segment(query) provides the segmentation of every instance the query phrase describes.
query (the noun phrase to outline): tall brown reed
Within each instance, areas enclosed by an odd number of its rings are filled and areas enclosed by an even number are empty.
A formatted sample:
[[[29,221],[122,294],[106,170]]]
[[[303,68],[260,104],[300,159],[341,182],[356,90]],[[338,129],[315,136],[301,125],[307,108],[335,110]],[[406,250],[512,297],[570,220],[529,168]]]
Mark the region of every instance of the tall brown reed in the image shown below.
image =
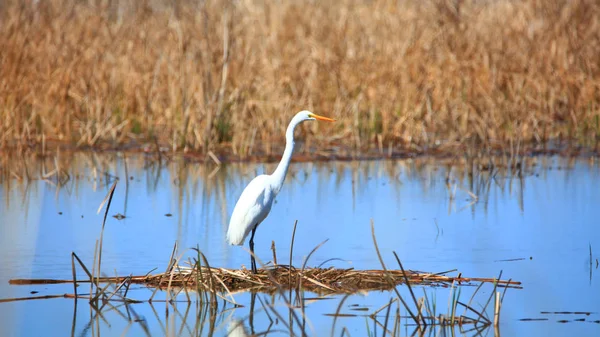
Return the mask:
[[[320,145],[342,143],[353,148],[420,150],[466,146],[522,148],[526,145],[545,144],[548,140],[567,139],[583,145],[595,145],[600,138],[600,4],[593,0],[515,1],[436,0],[431,2],[378,0],[304,1],[273,3],[248,0],[244,1],[86,1],[64,0],[28,1],[6,0],[0,6],[0,147],[50,146],[58,142],[82,146],[119,146],[133,144],[159,144],[173,150],[196,150],[206,153],[214,148],[237,156],[278,151],[285,128],[293,112],[306,108],[340,119],[327,135],[318,133],[316,123],[308,127],[307,148],[318,141]]]

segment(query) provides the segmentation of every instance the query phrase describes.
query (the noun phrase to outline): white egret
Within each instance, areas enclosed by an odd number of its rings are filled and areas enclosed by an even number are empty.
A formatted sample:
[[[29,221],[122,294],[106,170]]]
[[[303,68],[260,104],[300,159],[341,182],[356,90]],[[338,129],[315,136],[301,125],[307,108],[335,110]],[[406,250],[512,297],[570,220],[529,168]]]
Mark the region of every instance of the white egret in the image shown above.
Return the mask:
[[[296,114],[287,128],[286,133],[286,146],[281,160],[273,174],[269,175],[260,175],[254,178],[247,186],[242,193],[234,208],[229,224],[227,235],[228,242],[233,245],[242,245],[250,232],[252,232],[249,243],[251,254],[251,266],[253,274],[257,272],[256,264],[254,256],[254,235],[259,224],[266,218],[270,211],[274,200],[276,196],[281,189],[285,179],[294,148],[294,131],[296,126],[301,123],[308,120],[319,120],[332,122],[336,120],[330,118],[317,115],[309,111],[304,110]]]

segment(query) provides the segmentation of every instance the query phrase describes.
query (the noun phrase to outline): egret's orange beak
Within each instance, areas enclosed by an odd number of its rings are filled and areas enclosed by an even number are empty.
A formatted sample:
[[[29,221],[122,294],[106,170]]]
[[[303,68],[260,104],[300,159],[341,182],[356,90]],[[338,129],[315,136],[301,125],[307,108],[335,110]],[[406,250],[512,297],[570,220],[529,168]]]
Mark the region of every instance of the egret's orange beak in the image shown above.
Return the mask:
[[[311,117],[316,119],[318,120],[331,122],[335,122],[335,119],[330,118],[314,114],[313,112],[312,114],[310,114]]]

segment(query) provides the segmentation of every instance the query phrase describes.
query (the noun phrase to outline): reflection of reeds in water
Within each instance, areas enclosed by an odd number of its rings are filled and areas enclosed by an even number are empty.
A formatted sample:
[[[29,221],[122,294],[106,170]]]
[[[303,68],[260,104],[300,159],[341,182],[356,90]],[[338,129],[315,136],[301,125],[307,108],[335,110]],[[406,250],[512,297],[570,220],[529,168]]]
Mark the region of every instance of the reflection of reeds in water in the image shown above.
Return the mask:
[[[28,154],[15,158],[0,156],[0,183],[3,187],[6,204],[14,201],[7,193],[15,193],[21,197],[27,213],[27,200],[32,182],[41,180],[56,188],[56,194],[63,188],[78,196],[82,188],[91,188],[95,191],[106,190],[115,179],[122,180],[121,188],[125,188],[125,204],[128,200],[129,181],[127,177],[145,180],[147,190],[157,192],[158,185],[169,178],[179,214],[188,209],[202,207],[201,214],[220,219],[221,227],[226,229],[231,198],[228,194],[237,195],[249,180],[258,173],[270,173],[276,164],[231,164],[197,163],[180,156],[162,157],[160,161],[154,156],[117,153],[108,154],[88,153],[61,153],[51,156],[39,156]],[[293,193],[309,181],[308,174],[317,176],[317,197],[332,192],[323,188],[329,186],[338,191],[345,184],[351,184],[352,200],[371,192],[365,189],[371,179],[385,179],[387,188],[391,189],[399,201],[404,184],[408,179],[420,185],[422,194],[426,196],[437,188],[440,182],[446,185],[449,212],[470,207],[474,212],[478,204],[485,212],[491,191],[497,190],[517,199],[523,209],[523,191],[528,177],[535,173],[545,180],[549,167],[556,166],[565,168],[565,178],[569,179],[571,171],[577,161],[583,163],[583,159],[572,157],[525,156],[512,158],[508,156],[477,156],[448,158],[422,157],[398,160],[358,161],[333,161],[292,165],[287,178],[292,183],[287,185],[282,193]],[[179,237],[183,237],[187,228],[184,217],[179,217]],[[597,167],[599,163],[593,159],[586,162],[591,167]],[[468,198],[466,205],[459,202]]]
[[[477,324],[471,324],[467,321],[452,324],[448,321],[444,324],[414,325],[412,333],[408,334],[412,324],[404,322],[407,317],[400,314],[398,308],[391,308],[395,300],[369,314],[347,314],[339,312],[324,315],[332,317],[331,327],[320,327],[325,330],[315,331],[308,317],[286,317],[285,311],[300,309],[286,308],[285,304],[278,307],[271,305],[278,300],[273,296],[258,296],[252,293],[250,312],[243,318],[233,316],[233,312],[240,312],[242,308],[212,306],[207,303],[194,305],[190,302],[186,303],[168,303],[170,314],[166,314],[153,303],[143,304],[150,308],[150,314],[143,316],[138,313],[141,304],[110,302],[102,309],[91,306],[89,316],[77,315],[77,306],[74,307],[71,336],[77,336],[92,331],[92,335],[102,335],[109,331],[114,334],[116,322],[123,321],[127,323],[120,335],[125,335],[137,327],[147,336],[159,333],[164,336],[258,336],[262,335],[317,336],[323,335],[330,330],[333,335],[350,335],[350,331],[357,332],[359,326],[366,326],[365,335],[372,336],[438,336],[441,332],[444,336],[458,333],[465,336],[486,334],[491,325],[484,321]],[[78,331],[77,321],[83,319],[85,323]],[[341,316],[346,319],[343,324],[337,321]],[[495,336],[499,336],[499,327],[495,326]],[[261,306],[255,309],[254,304],[257,300]],[[340,307],[345,303],[342,299]],[[438,319],[444,319],[441,314]],[[353,318],[352,322],[347,320]]]

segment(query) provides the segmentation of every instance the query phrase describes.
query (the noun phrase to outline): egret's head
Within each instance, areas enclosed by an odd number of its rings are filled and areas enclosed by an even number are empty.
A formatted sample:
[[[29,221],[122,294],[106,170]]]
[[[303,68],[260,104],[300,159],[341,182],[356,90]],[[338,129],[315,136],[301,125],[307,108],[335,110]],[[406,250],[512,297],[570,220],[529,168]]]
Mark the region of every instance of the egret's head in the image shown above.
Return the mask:
[[[319,120],[324,121],[333,122],[336,120],[334,119],[318,115],[306,110],[303,110],[296,115],[302,119],[300,120]]]
[[[304,110],[297,113],[293,118],[287,128],[286,133],[286,139],[287,145],[291,143],[293,147],[294,137],[294,131],[297,125],[305,121],[316,120],[332,122],[336,121],[334,119],[318,115],[306,110]]]

